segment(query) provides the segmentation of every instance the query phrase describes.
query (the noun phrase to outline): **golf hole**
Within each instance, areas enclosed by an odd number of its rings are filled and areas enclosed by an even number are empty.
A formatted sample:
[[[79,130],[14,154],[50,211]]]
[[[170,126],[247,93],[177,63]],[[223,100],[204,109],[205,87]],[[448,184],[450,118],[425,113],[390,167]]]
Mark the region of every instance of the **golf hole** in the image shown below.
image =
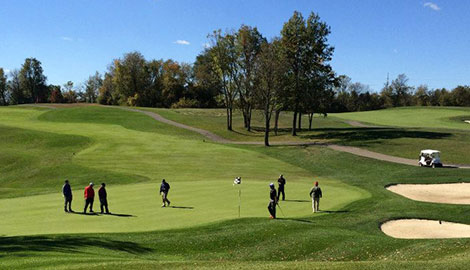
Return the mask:
[[[391,185],[385,188],[390,191],[410,199],[418,201],[438,203],[455,204],[470,204],[470,183],[452,183],[450,184],[403,184]]]
[[[394,238],[405,239],[435,239],[458,238],[470,238],[470,225],[436,220],[414,219],[402,219],[398,220],[393,220],[385,222],[381,226],[381,230],[387,235]]]

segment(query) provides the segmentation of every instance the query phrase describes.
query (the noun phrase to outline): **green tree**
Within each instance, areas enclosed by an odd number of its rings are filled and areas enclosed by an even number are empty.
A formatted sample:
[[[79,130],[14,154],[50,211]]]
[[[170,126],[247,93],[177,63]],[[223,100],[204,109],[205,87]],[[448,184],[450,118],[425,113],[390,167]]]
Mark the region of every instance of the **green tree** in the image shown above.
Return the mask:
[[[97,102],[97,99],[99,91],[103,83],[103,80],[101,75],[97,70],[94,75],[90,76],[89,77],[86,81],[85,84],[85,101],[89,103],[93,103]]]
[[[241,83],[237,85],[237,89],[240,108],[242,112],[244,120],[244,126],[249,132],[251,129],[251,123],[252,111],[254,104],[255,73],[255,64],[260,53],[262,44],[266,43],[266,39],[261,35],[257,28],[244,25],[243,24],[235,35],[236,39],[236,46],[238,58],[235,67],[239,69],[239,71],[235,73],[240,75],[240,79]]]
[[[209,36],[212,42],[212,46],[209,50],[215,73],[219,81],[224,98],[224,104],[226,109],[227,121],[227,129],[232,130],[232,119],[235,97],[236,99],[237,90],[240,84],[239,76],[238,72],[239,70],[237,66],[238,53],[236,49],[235,37],[231,34],[222,35],[221,30],[213,31],[213,34]]]
[[[273,111],[278,107],[280,102],[282,102],[282,94],[285,87],[285,78],[286,66],[280,48],[280,44],[278,40],[275,40],[271,43],[263,43],[261,46],[261,53],[257,59],[256,72],[257,77],[256,86],[254,89],[254,97],[258,105],[263,111],[265,123],[264,142],[265,146],[269,146],[270,123]]]
[[[25,94],[22,89],[20,83],[20,72],[17,70],[13,70],[10,74],[11,79],[8,83],[8,91],[10,95],[10,104],[14,105],[19,104],[21,104],[25,102]]]
[[[46,102],[49,95],[48,90],[49,90],[46,84],[46,77],[43,73],[41,62],[34,58],[27,58],[24,63],[19,73],[20,85],[22,90],[25,95],[25,100],[18,103],[37,103]]]
[[[3,68],[0,68],[0,105],[7,105],[7,98],[6,100],[7,92],[7,76],[5,73]]]
[[[119,102],[121,104],[125,104],[128,98],[133,96],[137,93],[141,94],[141,93],[147,86],[147,82],[146,61],[142,54],[138,52],[132,52],[124,55],[123,59],[115,60],[114,65],[113,83],[116,91],[118,92],[120,97]]]

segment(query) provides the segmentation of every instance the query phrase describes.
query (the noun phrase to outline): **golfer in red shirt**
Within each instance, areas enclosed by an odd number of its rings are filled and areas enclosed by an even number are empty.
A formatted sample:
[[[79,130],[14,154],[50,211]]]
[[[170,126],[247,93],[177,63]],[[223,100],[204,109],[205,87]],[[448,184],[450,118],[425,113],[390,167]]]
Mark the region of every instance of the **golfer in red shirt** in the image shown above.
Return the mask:
[[[84,193],[85,203],[84,212],[85,214],[87,209],[89,205],[90,207],[90,212],[93,213],[93,205],[95,193],[93,188],[94,184],[92,182],[85,188]]]

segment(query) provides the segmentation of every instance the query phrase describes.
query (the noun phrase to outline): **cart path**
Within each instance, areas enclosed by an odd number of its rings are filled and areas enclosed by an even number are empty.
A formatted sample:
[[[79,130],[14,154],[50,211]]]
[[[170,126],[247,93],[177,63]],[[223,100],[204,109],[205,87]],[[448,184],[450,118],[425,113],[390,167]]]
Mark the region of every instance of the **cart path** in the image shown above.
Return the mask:
[[[398,157],[379,153],[363,149],[356,147],[330,144],[319,142],[292,142],[273,142],[269,145],[284,146],[304,146],[315,145],[328,147],[330,149],[337,151],[349,153],[354,155],[378,160],[413,166],[417,166],[417,160]],[[170,120],[163,117],[157,113],[133,108],[117,106],[102,106],[105,107],[114,107],[129,111],[142,113],[160,122],[198,133],[212,141],[218,143],[226,144],[249,145],[264,145],[264,142],[236,141],[230,140],[206,130],[194,127]],[[470,169],[470,165],[444,164],[449,168],[453,168]],[[356,121],[348,121],[349,125],[360,127],[372,127],[374,126],[369,126]],[[44,108],[57,109],[57,107],[43,104],[28,104],[29,106],[44,107]]]

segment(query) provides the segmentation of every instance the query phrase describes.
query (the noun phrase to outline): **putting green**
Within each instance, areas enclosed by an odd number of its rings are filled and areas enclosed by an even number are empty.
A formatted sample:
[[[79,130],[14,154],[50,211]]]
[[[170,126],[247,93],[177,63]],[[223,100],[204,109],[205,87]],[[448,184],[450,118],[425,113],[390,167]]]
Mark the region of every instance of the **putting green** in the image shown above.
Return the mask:
[[[311,209],[308,194],[314,175],[303,169],[242,147],[236,147],[205,142],[198,135],[159,123],[147,116],[114,108],[91,106],[59,109],[55,110],[21,107],[0,108],[0,124],[8,129],[14,129],[17,135],[8,137],[0,142],[0,146],[16,154],[13,167],[8,159],[0,159],[0,166],[6,173],[0,175],[0,188],[12,198],[0,199],[0,226],[2,235],[21,235],[98,232],[124,232],[158,230],[185,227],[234,218],[238,216],[238,189],[231,184],[234,176],[243,176],[242,217],[267,217],[268,185],[282,172],[289,180],[286,188],[288,199],[301,200],[280,203],[284,213],[290,217],[310,215]],[[74,192],[74,211],[83,210],[82,194],[85,183],[89,181],[108,183],[109,204],[111,212],[132,216],[93,216],[63,213],[63,201],[60,191],[64,178],[70,178]],[[336,210],[353,201],[370,196],[366,191],[342,183],[334,179],[314,178],[320,181],[325,195],[321,205],[323,209]],[[167,178],[171,185],[170,199],[177,208],[161,208],[157,190],[161,178]],[[23,132],[34,141],[27,145],[28,149],[20,148],[27,142],[17,139]],[[96,200],[95,211],[100,208]],[[49,148],[56,150],[49,154]],[[43,194],[31,196],[34,192]]]

